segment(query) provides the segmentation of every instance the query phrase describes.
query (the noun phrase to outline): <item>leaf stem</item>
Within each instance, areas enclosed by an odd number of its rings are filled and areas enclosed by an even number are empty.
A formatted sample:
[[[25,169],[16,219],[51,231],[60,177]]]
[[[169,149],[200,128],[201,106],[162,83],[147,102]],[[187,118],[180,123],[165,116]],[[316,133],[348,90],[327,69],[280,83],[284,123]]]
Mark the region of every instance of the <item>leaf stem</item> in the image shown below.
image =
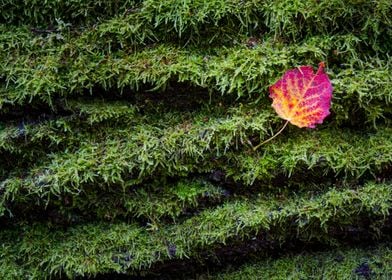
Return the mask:
[[[289,122],[290,121],[286,121],[282,128],[275,134],[273,136],[259,144],[253,148],[253,151],[255,151],[261,146],[265,144],[273,139],[277,136],[285,129]]]

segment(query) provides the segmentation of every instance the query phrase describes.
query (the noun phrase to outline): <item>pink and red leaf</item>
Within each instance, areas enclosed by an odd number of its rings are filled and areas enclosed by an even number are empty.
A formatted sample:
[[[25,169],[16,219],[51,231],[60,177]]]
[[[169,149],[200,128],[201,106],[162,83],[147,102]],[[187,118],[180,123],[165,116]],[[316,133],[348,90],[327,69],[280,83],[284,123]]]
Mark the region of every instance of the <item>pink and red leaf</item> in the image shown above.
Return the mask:
[[[333,89],[328,76],[324,71],[324,63],[320,63],[318,70],[315,74],[311,66],[303,66],[287,71],[280,80],[270,87],[270,96],[273,100],[272,106],[280,117],[299,127],[305,127],[314,128],[316,124],[321,124],[325,118],[330,114],[330,110]]]

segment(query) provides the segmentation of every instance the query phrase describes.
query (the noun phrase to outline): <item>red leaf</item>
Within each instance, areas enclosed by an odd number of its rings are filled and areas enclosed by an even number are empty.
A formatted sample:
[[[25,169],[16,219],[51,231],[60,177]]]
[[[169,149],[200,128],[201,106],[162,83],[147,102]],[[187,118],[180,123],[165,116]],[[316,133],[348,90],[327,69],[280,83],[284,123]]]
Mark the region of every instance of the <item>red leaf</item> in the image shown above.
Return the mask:
[[[332,93],[333,89],[328,76],[324,71],[324,63],[320,62],[318,70],[315,74],[311,66],[301,66],[295,69],[289,70],[283,75],[283,77],[270,87],[270,96],[273,100],[272,106],[280,117],[299,127],[305,127],[314,128],[316,124],[321,124],[326,116],[330,114],[329,110],[331,105]]]

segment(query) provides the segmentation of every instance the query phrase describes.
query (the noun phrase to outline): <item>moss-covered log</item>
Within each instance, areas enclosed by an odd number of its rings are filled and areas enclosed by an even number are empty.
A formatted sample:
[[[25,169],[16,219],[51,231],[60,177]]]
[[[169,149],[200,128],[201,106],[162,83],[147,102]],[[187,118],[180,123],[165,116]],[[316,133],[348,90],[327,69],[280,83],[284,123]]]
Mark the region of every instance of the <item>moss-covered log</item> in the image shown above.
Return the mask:
[[[0,7],[0,279],[46,279],[132,275],[145,278],[182,277],[176,269],[180,263],[188,268],[183,277],[238,279],[245,275],[261,278],[323,278],[349,279],[357,277],[388,279],[390,274],[390,250],[382,245],[390,243],[392,196],[392,60],[391,1],[291,0],[248,1],[238,0],[102,1],[80,0],[17,1],[3,0]],[[290,125],[278,138],[254,152],[253,147],[273,135],[283,124],[271,107],[267,89],[288,69],[302,65],[316,65],[323,60],[334,89],[330,116],[315,129],[300,129]],[[377,249],[365,247],[352,249],[351,244],[371,239]],[[306,247],[306,254],[298,248],[290,253],[283,249],[300,243]],[[212,273],[200,274],[197,268],[208,269]],[[333,250],[342,250],[338,261]],[[364,257],[368,252],[377,254],[372,258]],[[327,253],[317,252],[321,245]]]

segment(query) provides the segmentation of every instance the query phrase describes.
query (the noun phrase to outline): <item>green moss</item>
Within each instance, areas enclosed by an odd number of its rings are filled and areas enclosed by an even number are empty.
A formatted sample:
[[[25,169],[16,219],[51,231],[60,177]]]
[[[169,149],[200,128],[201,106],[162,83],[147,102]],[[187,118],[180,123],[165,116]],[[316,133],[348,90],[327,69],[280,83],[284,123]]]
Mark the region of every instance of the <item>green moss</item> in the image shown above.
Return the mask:
[[[56,49],[50,49],[50,54],[37,57],[37,53],[18,56],[17,60],[1,66],[8,85],[0,103],[23,104],[27,102],[40,100],[53,106],[53,99],[60,95],[65,96],[81,94],[87,90],[93,95],[98,87],[107,90],[117,89],[121,91],[130,87],[135,90],[145,87],[156,89],[166,89],[174,81],[188,83],[196,87],[206,88],[213,93],[231,94],[239,96],[259,96],[266,92],[269,85],[276,81],[285,69],[302,64],[314,64],[327,58],[327,54],[334,50],[341,59],[335,63],[331,58],[331,68],[330,72],[335,88],[333,109],[339,121],[349,121],[352,112],[365,115],[367,121],[371,123],[386,117],[390,112],[390,88],[391,82],[390,73],[390,60],[381,60],[375,57],[372,62],[363,63],[355,49],[356,39],[351,36],[340,36],[333,38],[313,37],[299,44],[286,46],[270,40],[253,49],[240,46],[227,49],[208,49],[202,52],[198,49],[191,48],[187,49],[166,45],[159,46],[130,55],[122,50],[108,56],[95,50],[83,51],[70,60],[62,57],[73,50],[68,49],[71,45],[66,44]],[[352,65],[343,69],[339,66],[343,61]],[[339,52],[347,53],[351,55],[339,55]],[[268,101],[263,97],[263,102]]]
[[[162,2],[150,1],[142,1],[139,6],[135,6],[133,1],[107,1],[103,2],[81,1],[73,1],[65,3],[58,1],[48,1],[43,4],[33,0],[28,3],[18,4],[7,2],[3,3],[5,12],[0,19],[10,22],[22,22],[35,25],[44,25],[56,24],[60,18],[66,23],[77,24],[81,22],[94,23],[110,16],[118,15],[101,29],[105,32],[109,32],[127,38],[131,35],[142,37],[159,38],[163,32],[169,33],[173,32],[179,36],[187,36],[191,40],[200,40],[199,36],[205,35],[205,31],[214,26],[225,27],[229,30],[235,28],[241,32],[252,33],[261,30],[269,32],[276,36],[283,36],[293,39],[307,33],[328,33],[339,32],[344,26],[346,31],[360,30],[369,37],[377,37],[383,32],[388,32],[388,26],[390,22],[389,14],[392,6],[388,0],[378,0],[371,4],[363,1],[358,2],[354,1],[344,2],[338,0],[317,2],[311,1],[288,1],[244,2],[239,0],[189,1],[183,1],[175,0]],[[154,36],[149,35],[156,32],[160,32]],[[370,15],[364,18],[363,14]]]
[[[390,262],[392,256],[391,251],[390,244],[386,243],[372,248],[344,248],[322,252],[309,253],[294,255],[286,255],[276,259],[260,259],[259,261],[244,265],[237,270],[229,271],[214,275],[203,275],[199,277],[202,279],[305,279],[365,279],[371,277],[371,279],[390,279],[392,272],[392,268]]]
[[[130,134],[127,130],[118,138],[108,139],[102,142],[85,142],[73,154],[69,151],[52,155],[51,161],[31,169],[29,176],[23,179],[10,177],[2,182],[2,186],[6,191],[4,197],[5,201],[19,192],[29,196],[33,194],[45,197],[67,193],[77,195],[82,187],[90,184],[127,186],[141,183],[152,176],[184,176],[193,172],[209,172],[214,169],[223,169],[236,180],[251,184],[255,181],[271,178],[282,173],[292,174],[304,169],[322,169],[326,174],[331,171],[337,174],[341,173],[347,177],[359,178],[366,172],[379,172],[391,163],[391,129],[385,128],[376,133],[340,132],[339,138],[336,131],[330,130],[311,132],[298,132],[289,139],[278,140],[256,153],[252,153],[246,142],[246,131],[257,125],[259,120],[253,119],[254,124],[247,122],[248,128],[239,126],[236,122],[244,121],[240,119],[228,119],[223,122],[217,122],[213,128],[210,122],[206,138],[201,139],[194,136],[205,130],[197,127],[178,127],[174,130],[170,128],[162,135],[153,134],[153,127],[144,125],[143,130],[135,127]],[[199,162],[212,158],[216,160],[200,166]],[[237,151],[236,146],[242,141],[243,148]],[[228,128],[241,129],[242,133]],[[220,132],[221,138],[214,138]],[[225,139],[222,133],[228,133]],[[123,139],[123,143],[118,143],[119,139]]]
[[[154,263],[173,258],[184,258],[197,255],[202,251],[207,251],[215,246],[229,242],[234,238],[241,240],[251,238],[261,231],[267,231],[273,239],[293,238],[293,234],[303,239],[319,239],[325,242],[331,242],[331,239],[326,239],[329,230],[333,230],[338,223],[343,226],[357,223],[359,217],[366,214],[375,224],[382,222],[391,206],[391,186],[387,184],[368,184],[361,188],[355,189],[332,189],[318,196],[305,193],[299,196],[293,195],[283,201],[278,197],[261,196],[252,200],[239,200],[227,203],[215,209],[207,210],[181,223],[148,229],[125,223],[112,223],[86,224],[69,228],[65,231],[60,229],[48,229],[47,225],[21,226],[12,230],[3,230],[0,236],[3,242],[0,254],[6,257],[0,260],[0,266],[10,265],[10,258],[16,258],[14,262],[23,263],[20,267],[29,271],[43,272],[48,276],[59,275],[63,273],[69,277],[80,275],[92,275],[111,271],[124,272],[142,268],[147,268]],[[171,243],[177,248],[174,256],[170,253],[168,247]],[[20,230],[24,234],[17,234]],[[346,211],[337,211],[342,208]]]
[[[61,196],[57,199],[53,198],[48,207],[53,208],[55,205],[58,210],[57,216],[66,217],[67,222],[75,222],[86,217],[90,219],[96,219],[110,221],[135,218],[146,221],[147,226],[151,228],[157,227],[164,222],[179,219],[186,214],[201,210],[209,206],[214,205],[222,201],[224,197],[224,190],[205,181],[196,180],[183,180],[173,184],[162,182],[153,182],[150,187],[145,186],[121,192],[114,190],[102,191],[98,191],[94,188],[88,187],[84,189],[82,193],[76,196]],[[29,207],[27,204],[24,209],[18,211],[19,216],[28,211]]]
[[[254,238],[277,245],[293,241],[339,244],[341,240],[337,231],[346,232],[353,227],[360,228],[357,238],[388,239],[384,233],[390,219],[392,143],[391,118],[392,87],[390,50],[392,46],[391,17],[392,1],[290,0],[244,1],[240,0],[98,1],[83,0],[61,1],[56,0],[15,2],[3,0],[0,18],[0,273],[0,278],[71,278],[117,272],[130,274],[151,273],[150,267],[166,266],[180,260],[187,265],[188,261],[216,257],[224,245],[241,247]],[[309,130],[290,126],[277,138],[255,152],[252,147],[274,134],[282,124],[271,107],[267,89],[288,69],[302,65],[315,65],[324,60],[334,88],[331,115],[317,129]],[[273,270],[279,270],[282,277],[353,278],[357,276],[351,262],[338,267],[317,265],[315,259],[330,260],[329,255],[315,254],[274,260],[265,252],[264,259],[238,270],[245,275],[259,268],[262,277],[269,278]],[[383,277],[372,264],[375,277]],[[229,279],[240,274],[228,270]],[[353,260],[363,253],[353,250]]]
[[[61,22],[77,24],[84,23],[93,23],[97,20],[106,18],[114,15],[117,13],[125,13],[128,9],[132,9],[135,5],[135,1],[130,0],[120,1],[81,1],[77,0],[67,1],[52,0],[42,3],[41,1],[33,0],[17,3],[13,1],[4,0],[1,7],[3,11],[0,16],[0,22],[24,24],[30,24],[34,26],[40,26],[47,27],[50,31],[52,26]]]

